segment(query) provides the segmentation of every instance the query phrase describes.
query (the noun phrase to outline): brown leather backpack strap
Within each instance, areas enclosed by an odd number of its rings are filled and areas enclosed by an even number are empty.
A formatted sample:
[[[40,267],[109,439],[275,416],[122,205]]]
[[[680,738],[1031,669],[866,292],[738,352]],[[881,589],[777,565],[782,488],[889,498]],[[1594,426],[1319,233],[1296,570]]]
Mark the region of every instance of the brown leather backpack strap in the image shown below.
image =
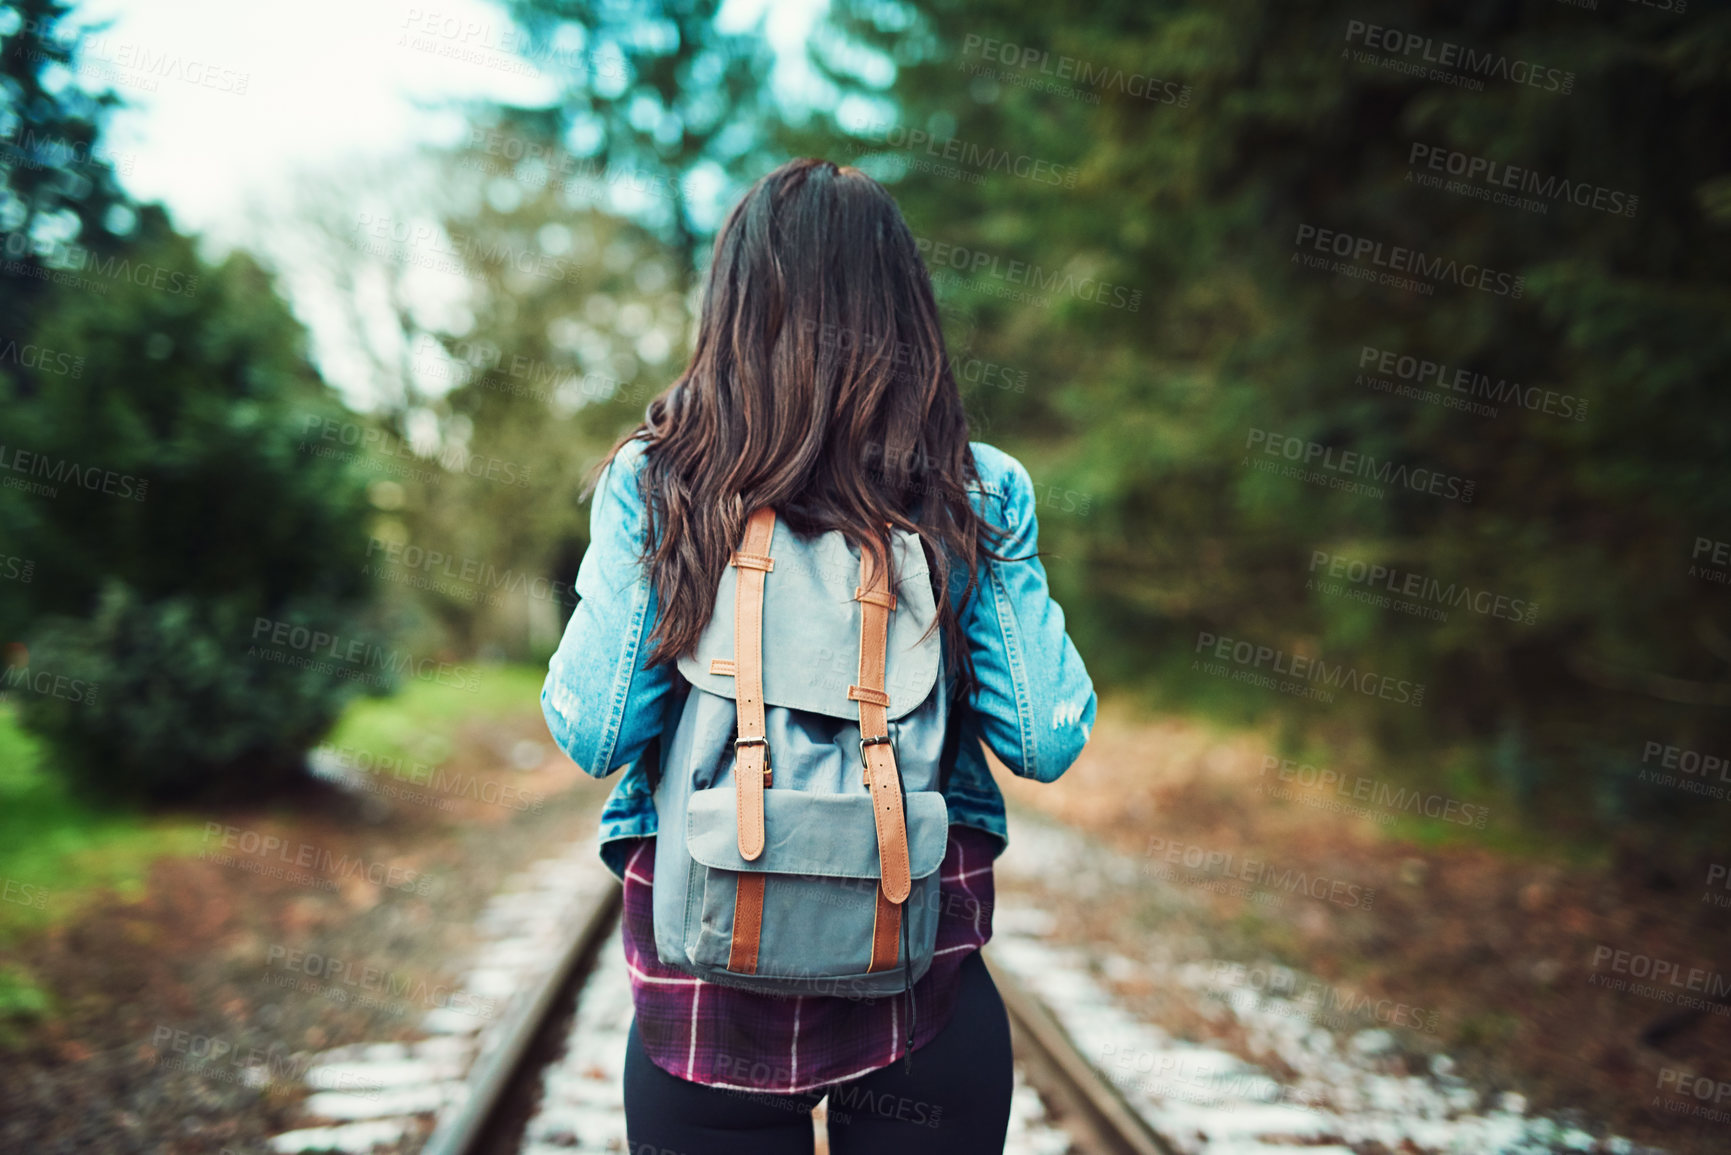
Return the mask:
[[[737,872],[734,918],[727,969],[739,973],[756,973],[760,940],[766,876],[762,872]]]
[[[859,682],[849,687],[848,697],[858,702],[861,753],[865,783],[872,797],[880,861],[880,917],[884,902],[894,905],[896,916],[911,890],[909,853],[899,774],[889,736],[887,711],[890,701],[885,688],[889,621],[897,600],[887,587],[887,574],[876,565],[869,550],[861,548],[861,584],[854,596],[861,604],[861,632]],[[875,940],[887,936],[882,916],[874,939],[874,968],[879,954]]]
[[[761,856],[765,842],[763,791],[771,782],[762,681],[762,622],[765,576],[774,566],[769,551],[775,523],[774,510],[766,506],[753,511],[747,522],[741,546],[729,563],[736,567],[735,656],[731,672],[735,677],[737,727],[735,772],[738,845],[741,856],[749,861]],[[742,871],[737,874],[734,917],[728,969],[741,973],[755,973],[760,940],[765,878],[762,873]]]
[[[881,887],[874,889],[875,905],[871,953],[867,971],[876,972],[894,969],[898,962],[899,938],[901,927],[902,905],[889,901]]]
[[[766,737],[762,673],[762,627],[765,578],[774,563],[768,552],[775,524],[774,510],[766,506],[753,512],[747,522],[741,546],[729,563],[738,569],[736,584],[734,673],[737,722],[735,775],[736,781],[738,844],[741,856],[750,862],[761,855],[765,842],[763,792],[771,773]]]

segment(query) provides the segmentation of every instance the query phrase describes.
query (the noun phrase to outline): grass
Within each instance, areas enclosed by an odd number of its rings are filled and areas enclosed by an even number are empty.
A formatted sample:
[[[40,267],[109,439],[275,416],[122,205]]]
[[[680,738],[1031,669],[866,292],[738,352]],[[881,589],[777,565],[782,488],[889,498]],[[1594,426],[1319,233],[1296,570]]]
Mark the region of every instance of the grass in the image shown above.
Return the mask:
[[[1461,824],[1404,816],[1380,829],[1387,838],[1409,842],[1427,850],[1446,850],[1458,847],[1488,851],[1507,860],[1538,865],[1557,865],[1579,870],[1604,870],[1610,863],[1609,847],[1605,839],[1586,834],[1546,831],[1530,818],[1523,821],[1511,802],[1500,810],[1493,805],[1491,819],[1483,830]]]
[[[25,937],[73,919],[91,900],[110,889],[128,897],[141,894],[148,865],[161,856],[194,852],[203,838],[203,822],[184,816],[156,817],[98,807],[73,796],[62,779],[47,766],[41,743],[18,726],[13,706],[0,707],[0,952]],[[0,1040],[14,1036],[8,1022],[33,1019],[52,1012],[52,1000],[33,974],[17,963],[0,963]]]
[[[131,897],[140,894],[148,865],[162,855],[195,852],[203,837],[203,820],[190,815],[144,815],[132,810],[103,808],[74,796],[47,764],[41,743],[18,726],[13,708],[0,707],[0,901],[0,947],[72,917],[88,899],[109,888]]]
[[[48,762],[47,752],[36,738],[19,727],[13,707],[0,705],[0,952],[29,936],[71,921],[96,898],[109,891],[129,899],[141,896],[151,863],[162,857],[197,854],[205,838],[205,817],[195,812],[148,813],[132,809],[105,807],[74,795]],[[374,759],[390,757],[437,765],[451,754],[459,728],[473,719],[510,716],[537,709],[544,667],[485,666],[474,691],[415,680],[394,697],[360,699],[347,709],[325,744],[366,752]],[[51,1012],[50,997],[29,972],[15,963],[0,961],[0,1035],[7,1019],[32,1018]]]
[[[485,667],[473,692],[417,679],[405,685],[399,694],[389,698],[363,698],[351,704],[323,745],[354,754],[356,767],[365,771],[383,760],[397,759],[405,766],[418,763],[436,768],[452,753],[459,727],[474,720],[501,718],[527,712],[537,714],[545,668],[522,665],[497,665]]]

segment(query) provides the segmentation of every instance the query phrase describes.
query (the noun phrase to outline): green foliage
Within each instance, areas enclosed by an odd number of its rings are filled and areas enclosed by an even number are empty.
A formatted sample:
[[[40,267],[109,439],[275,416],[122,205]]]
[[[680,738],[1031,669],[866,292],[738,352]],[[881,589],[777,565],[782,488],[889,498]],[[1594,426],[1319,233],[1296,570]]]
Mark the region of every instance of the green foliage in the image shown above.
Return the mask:
[[[560,79],[562,86],[552,108],[510,108],[513,121],[538,124],[537,134],[562,143],[557,153],[585,159],[584,171],[606,172],[605,180],[649,193],[636,206],[640,218],[686,259],[674,271],[682,282],[738,181],[765,156],[766,134],[775,121],[767,84],[773,61],[759,16],[758,26],[725,28],[717,23],[720,0],[674,3],[658,0],[625,5],[584,0],[506,0],[504,7],[530,38],[524,55]],[[711,196],[695,199],[687,180],[699,176]]]
[[[437,396],[422,396],[419,409],[437,420],[440,464],[414,471],[397,486],[401,496],[375,518],[369,561],[389,602],[423,610],[441,638],[463,653],[520,660],[549,657],[576,597],[571,588],[588,535],[589,505],[581,498],[598,459],[684,361],[688,312],[678,281],[689,260],[651,230],[593,208],[591,184],[562,177],[556,169],[495,154],[482,145],[435,157],[450,204],[436,222],[448,235],[465,238],[460,259],[467,305],[459,328],[431,325],[406,307],[398,315],[422,377],[442,386]],[[485,121],[485,138],[534,141],[537,155],[556,152],[557,142],[536,137],[534,124],[503,116]],[[530,275],[495,255],[537,252],[541,275]],[[487,195],[502,186],[511,196]]]
[[[962,356],[1026,375],[1027,389],[971,388],[978,433],[1023,454],[1043,492],[1088,494],[1086,516],[1050,500],[1040,510],[1053,579],[1090,666],[1120,685],[1155,677],[1162,704],[1351,726],[1374,737],[1402,774],[1438,774],[1437,752],[1477,743],[1492,780],[1535,811],[1604,826],[1633,814],[1708,839],[1731,822],[1724,804],[1635,782],[1646,740],[1719,751],[1731,744],[1731,604],[1691,567],[1696,539],[1730,540],[1731,247],[1723,192],[1731,165],[1731,14],[1612,6],[1392,4],[1369,16],[1315,3],[1108,3],[1060,26],[1021,0],[838,3],[816,62],[849,98],[788,146],[858,164],[891,184],[927,250]],[[1421,709],[1348,692],[1326,705],[1214,677],[1191,667],[1205,632],[1426,685]],[[1394,484],[1376,498],[1252,469],[1257,430],[1475,482],[1470,502]],[[1305,227],[1525,278],[1519,291],[1482,291],[1442,277],[1419,293],[1303,266]],[[1452,604],[1443,622],[1319,589],[1312,566],[1320,553],[1538,607],[1530,622]],[[1354,56],[1352,16],[1504,60],[1480,85],[1442,83]],[[1541,191],[1542,212],[1422,184],[1415,145],[1492,161],[1587,191],[1584,202]],[[1412,398],[1371,385],[1364,350],[1389,350],[1518,387],[1491,418],[1441,403],[1461,395],[1423,381]],[[1087,278],[1138,293],[1134,309],[1069,290]],[[1508,61],[1557,71],[1556,87],[1507,78]]]
[[[148,209],[144,241],[125,255],[127,272],[88,272],[106,291],[66,289],[43,316],[34,341],[80,358],[79,372],[32,369],[0,380],[0,401],[8,415],[8,480],[30,483],[0,490],[8,551],[33,562],[32,580],[0,588],[0,629],[13,640],[4,681],[28,725],[52,742],[58,763],[92,789],[162,799],[208,790],[263,791],[281,784],[371,670],[303,643],[282,645],[275,623],[308,627],[361,654],[378,636],[365,622],[372,584],[364,574],[367,490],[354,462],[314,451],[343,446],[310,435],[342,412],[303,357],[303,334],[259,267],[240,254],[213,268]]]
[[[27,331],[28,317],[49,288],[43,271],[76,267],[86,259],[117,253],[134,224],[134,212],[99,141],[109,111],[122,102],[113,92],[90,92],[70,77],[77,69],[80,28],[71,21],[73,6],[68,0],[20,0],[0,6],[0,142],[0,236],[6,260],[20,263],[0,279],[0,331],[14,338]]]
[[[117,795],[164,800],[217,792],[256,793],[279,787],[298,775],[305,751],[328,729],[349,691],[325,669],[284,664],[264,655],[294,651],[244,645],[257,619],[292,621],[320,630],[340,611],[313,598],[292,598],[262,615],[264,607],[241,598],[199,600],[178,596],[148,602],[118,579],[106,587],[94,613],[87,618],[45,618],[29,648],[27,665],[12,667],[8,681],[32,687],[16,694],[26,723],[55,746],[57,766],[96,795]]]

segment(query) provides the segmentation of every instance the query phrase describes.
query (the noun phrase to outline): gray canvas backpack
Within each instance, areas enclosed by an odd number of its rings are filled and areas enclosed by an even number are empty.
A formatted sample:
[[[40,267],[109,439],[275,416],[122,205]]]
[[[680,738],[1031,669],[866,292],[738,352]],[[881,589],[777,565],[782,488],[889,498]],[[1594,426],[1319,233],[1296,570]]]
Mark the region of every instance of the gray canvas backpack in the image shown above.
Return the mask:
[[[658,819],[653,895],[655,941],[661,962],[714,983],[777,994],[872,998],[911,991],[931,965],[939,912],[939,868],[947,850],[948,822],[941,770],[953,756],[950,691],[939,630],[928,564],[917,534],[891,529],[898,588],[837,530],[803,538],[782,526],[768,507],[755,511],[719,584],[714,612],[693,653],[677,662],[688,688],[675,725],[662,735],[654,797]]]

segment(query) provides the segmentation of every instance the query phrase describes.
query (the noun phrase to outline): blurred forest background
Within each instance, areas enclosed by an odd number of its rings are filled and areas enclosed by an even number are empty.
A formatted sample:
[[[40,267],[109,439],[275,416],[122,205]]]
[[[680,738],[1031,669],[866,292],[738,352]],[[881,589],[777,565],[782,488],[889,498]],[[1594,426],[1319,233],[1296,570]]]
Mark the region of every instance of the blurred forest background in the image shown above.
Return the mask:
[[[1064,14],[1018,0],[833,0],[808,43],[820,97],[778,98],[762,37],[717,30],[714,3],[509,0],[507,9],[566,87],[550,107],[473,104],[465,145],[423,155],[421,180],[390,166],[307,191],[291,254],[234,252],[213,265],[158,207],[129,199],[103,141],[117,97],[70,80],[80,20],[61,0],[1,6],[0,625],[8,700],[58,772],[96,796],[156,800],[286,789],[348,699],[415,679],[484,679],[494,661],[544,662],[559,638],[588,529],[582,485],[600,455],[683,366],[716,204],[791,155],[859,165],[891,187],[926,250],[975,434],[1022,457],[1037,482],[1046,565],[1100,689],[1235,723],[1279,718],[1289,752],[1326,766],[1363,758],[1381,776],[1498,804],[1510,839],[1607,841],[1656,857],[1724,843],[1731,807],[1707,793],[1652,789],[1637,777],[1650,744],[1731,755],[1731,592],[1723,581],[1731,521],[1731,17],[1722,8],[1412,3],[1378,6],[1382,24],[1569,74],[1562,89],[1487,74],[1479,84],[1442,83],[1390,67],[1337,5],[1109,0]],[[1324,704],[1197,671],[1204,635],[1237,639],[1424,686],[1422,706],[1347,692]],[[1254,469],[1269,434],[1471,480],[1470,502],[1396,484],[1378,500]],[[1306,267],[1317,229],[1518,275],[1513,293],[1448,283],[1413,292]],[[1540,212],[1426,185],[1429,151],[1487,159],[1618,194],[1623,212],[1552,194]],[[1357,561],[1522,604],[1514,615],[1454,605],[1444,622],[1368,604],[1319,579]],[[284,282],[317,274],[376,388],[364,404],[327,384]],[[1491,416],[1446,405],[1438,380],[1397,380],[1381,350],[1518,385]],[[296,626],[350,656],[310,668],[254,652],[319,655]]]

